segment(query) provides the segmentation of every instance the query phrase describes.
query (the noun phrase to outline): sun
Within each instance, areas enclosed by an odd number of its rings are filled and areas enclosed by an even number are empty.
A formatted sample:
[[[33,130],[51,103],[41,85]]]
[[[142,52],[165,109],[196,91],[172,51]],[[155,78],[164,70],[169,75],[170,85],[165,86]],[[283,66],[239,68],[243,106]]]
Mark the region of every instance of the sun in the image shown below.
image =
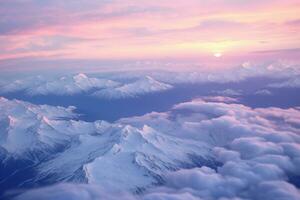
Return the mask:
[[[222,53],[218,52],[219,53],[214,53],[214,56],[218,58],[222,56]]]

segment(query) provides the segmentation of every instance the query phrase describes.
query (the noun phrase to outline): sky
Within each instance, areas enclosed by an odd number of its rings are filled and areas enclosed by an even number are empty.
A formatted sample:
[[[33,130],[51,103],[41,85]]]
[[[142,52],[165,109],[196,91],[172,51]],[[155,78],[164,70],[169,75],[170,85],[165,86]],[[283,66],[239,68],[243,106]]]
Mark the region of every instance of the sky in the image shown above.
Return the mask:
[[[0,199],[30,200],[35,199],[112,199],[146,200],[161,199],[281,199],[300,200],[300,25],[300,0],[0,0]]]
[[[0,0],[0,69],[4,69],[16,63],[23,63],[36,60],[46,60],[50,63],[59,60],[108,60],[112,61],[135,60],[186,60],[207,63],[220,63],[236,61],[241,62],[248,59],[257,60],[268,60],[275,59],[298,60],[300,53],[300,0],[180,0],[175,1],[171,0],[150,1],[144,0],[96,0],[92,1],[72,0]]]

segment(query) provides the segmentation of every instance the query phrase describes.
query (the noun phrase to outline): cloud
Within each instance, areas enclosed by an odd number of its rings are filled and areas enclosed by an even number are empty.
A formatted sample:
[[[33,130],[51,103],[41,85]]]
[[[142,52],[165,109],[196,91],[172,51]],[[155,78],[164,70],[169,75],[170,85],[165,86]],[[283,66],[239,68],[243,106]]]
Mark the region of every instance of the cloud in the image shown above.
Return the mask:
[[[96,0],[88,3],[82,0],[72,1],[52,1],[46,0],[42,2],[33,0],[28,1],[2,0],[0,11],[1,15],[0,32],[2,45],[0,59],[14,59],[26,57],[30,59],[39,58],[46,58],[50,55],[58,55],[63,58],[84,59],[131,59],[160,58],[171,57],[176,59],[190,57],[199,58],[199,53],[203,56],[217,50],[228,52],[241,53],[247,54],[246,50],[253,51],[260,49],[264,50],[278,47],[289,48],[297,48],[295,32],[297,32],[298,9],[296,0],[291,0],[287,2],[278,1],[248,2],[215,0],[217,1],[197,1],[193,0],[185,1],[180,0],[176,5],[171,1],[157,2],[141,1],[137,2],[116,0],[112,1]],[[47,37],[49,42],[59,36],[64,38],[60,45],[54,46],[50,49],[37,47],[31,43]],[[278,16],[271,19],[269,15],[263,15],[264,10],[272,10],[272,16]],[[285,39],[278,39],[275,35],[283,35]],[[262,38],[267,41],[262,46],[260,42]],[[278,54],[285,57],[287,53]],[[199,12],[199,8],[203,8],[203,12]],[[272,34],[267,30],[273,29]],[[50,59],[57,60],[56,56]],[[234,11],[235,15],[229,15]],[[79,38],[72,41],[71,38]],[[271,41],[277,41],[274,45]],[[100,22],[102,26],[97,26]],[[223,43],[218,41],[228,41]]]
[[[219,30],[227,30],[240,28],[244,28],[248,25],[245,23],[244,23],[233,21],[229,21],[218,19],[220,20],[205,20],[200,23],[201,24],[194,28],[196,28],[200,30],[210,29]]]
[[[259,90],[254,93],[257,95],[272,95],[272,92],[266,89],[261,89],[263,90]]]
[[[23,194],[13,199],[18,200],[32,200],[36,199],[45,200],[63,200],[67,199],[80,200],[96,200],[100,199],[113,200],[119,199],[121,195],[123,200],[136,200],[137,198],[125,192],[121,191],[113,190],[109,191],[99,186],[93,185],[88,185],[80,184],[76,185],[70,184],[59,184],[61,185],[50,186],[52,187],[38,189],[23,193]]]
[[[169,174],[166,179],[166,186],[159,191],[162,193],[167,193],[186,192],[199,198],[209,199],[228,198],[242,198],[258,199],[263,198],[282,199],[295,199],[299,198],[299,191],[293,184],[289,182],[289,177],[298,176],[300,172],[297,168],[299,157],[297,154],[300,140],[298,126],[300,122],[296,116],[299,115],[299,110],[295,109],[264,108],[252,109],[240,104],[229,104],[222,102],[209,102],[209,100],[198,99],[193,101],[179,104],[167,113],[151,113],[144,116],[119,120],[121,123],[132,124],[138,127],[141,124],[146,124],[154,128],[159,129],[166,134],[176,135],[178,137],[186,137],[205,142],[213,146],[213,153],[217,161],[223,164],[216,169],[209,167],[205,167],[189,169],[183,169]],[[265,187],[270,187],[271,192],[261,196],[256,192]],[[283,183],[286,190],[281,189]],[[278,198],[274,193],[279,192]],[[294,115],[296,119],[291,121]]]
[[[243,62],[238,64],[237,66],[230,69],[222,70],[224,69],[212,70],[209,71],[201,69],[206,66],[200,64],[192,66],[194,67],[193,71],[188,69],[184,71],[177,70],[177,71],[162,70],[158,70],[144,71],[133,73],[132,72],[123,74],[123,76],[138,77],[144,75],[150,76],[159,81],[171,84],[190,83],[234,83],[239,82],[253,78],[258,78],[263,77],[277,80],[296,77],[300,75],[298,64],[296,63],[282,61],[278,61],[270,62]],[[180,69],[193,65],[189,63],[177,64],[178,66],[174,63],[152,63],[150,62],[149,66],[157,66],[161,68],[165,68],[174,66]],[[144,66],[148,64],[141,62],[136,65]]]
[[[299,198],[299,190],[290,184],[281,181],[277,181],[275,182],[267,182],[259,184],[259,186],[257,191],[254,196],[254,198],[261,199],[269,198],[278,199],[295,199]]]
[[[269,87],[276,88],[300,88],[300,77],[298,76],[291,78],[285,81],[281,81],[283,82],[269,84]]]
[[[218,102],[231,103],[238,102],[238,99],[230,97],[222,96],[209,96],[205,97],[200,98],[206,101],[214,102]]]
[[[231,96],[240,96],[242,95],[242,91],[240,90],[226,89],[227,90],[219,91],[214,92],[218,94],[218,95]]]
[[[244,137],[242,138],[238,138],[232,141],[231,146],[230,144],[231,149],[240,152],[241,157],[246,159],[255,158],[265,154],[272,154],[279,155],[283,153],[283,148],[279,146],[278,147],[275,143],[266,141],[264,138],[256,137]]]
[[[180,170],[169,175],[167,183],[169,189],[163,189],[167,192],[175,192],[175,190],[181,192],[188,192],[194,196],[202,199],[217,199],[221,198],[228,199],[265,199],[263,198],[272,199],[295,199],[299,198],[299,192],[297,188],[287,182],[278,180],[282,176],[282,172],[275,167],[271,165],[248,166],[241,163],[237,164],[233,163],[228,163],[217,171],[206,167],[196,168],[189,170]],[[265,190],[269,192],[263,192]],[[262,191],[259,193],[256,191]],[[278,197],[276,194],[278,191]]]

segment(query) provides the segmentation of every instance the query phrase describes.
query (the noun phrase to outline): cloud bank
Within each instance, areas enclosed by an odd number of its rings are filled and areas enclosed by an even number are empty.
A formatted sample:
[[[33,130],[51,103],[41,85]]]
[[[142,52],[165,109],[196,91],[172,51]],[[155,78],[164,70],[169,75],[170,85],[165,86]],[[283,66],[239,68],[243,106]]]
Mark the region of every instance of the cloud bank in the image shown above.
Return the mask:
[[[132,118],[120,120],[121,123],[131,124],[137,126],[144,124],[160,130],[165,133],[187,138],[194,138],[199,141],[204,141],[212,147],[214,156],[222,165],[216,169],[205,167],[190,169],[185,169],[177,171],[168,175],[166,179],[167,181],[166,188],[162,188],[162,194],[173,194],[179,191],[181,193],[187,192],[192,195],[198,198],[209,199],[230,198],[251,199],[295,199],[299,198],[299,190],[289,181],[295,177],[299,177],[300,172],[298,167],[300,159],[299,155],[300,151],[299,109],[294,109],[264,108],[254,109],[238,104],[233,104],[214,102],[209,102],[199,99],[194,101],[179,104],[175,106],[173,110],[167,113],[151,113],[141,117]],[[268,192],[256,192],[266,190],[268,187]]]
[[[269,87],[276,88],[300,88],[300,76],[296,76],[296,77],[291,78],[285,81],[278,83],[274,83],[269,85]]]
[[[16,61],[20,58],[26,58],[30,60],[37,58],[44,58],[52,60],[59,58],[86,59],[120,59],[171,58],[194,58],[205,57],[210,60],[216,59],[211,55],[216,51],[229,52],[233,54],[250,56],[248,51],[265,56],[271,54],[273,58],[283,57],[297,59],[300,52],[288,50],[299,48],[298,41],[299,22],[299,4],[298,0],[280,1],[273,1],[267,0],[246,2],[214,0],[212,1],[178,0],[177,4],[170,0],[162,2],[151,2],[144,0],[136,2],[125,0],[104,1],[96,0],[92,2],[87,2],[82,0],[70,1],[45,0],[41,2],[36,0],[1,0],[1,5],[0,40],[1,44],[0,51],[0,60],[9,60]],[[271,15],[263,15],[266,10]],[[206,11],[199,13],[199,8]]]

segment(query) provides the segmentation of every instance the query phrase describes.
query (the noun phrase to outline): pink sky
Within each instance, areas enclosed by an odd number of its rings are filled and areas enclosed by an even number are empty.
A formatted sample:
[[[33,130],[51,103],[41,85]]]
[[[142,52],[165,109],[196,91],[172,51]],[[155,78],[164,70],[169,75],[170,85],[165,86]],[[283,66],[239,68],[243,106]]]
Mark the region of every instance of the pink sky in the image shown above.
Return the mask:
[[[0,60],[27,58],[76,59],[110,59],[114,60],[131,59],[135,60],[148,59],[183,59],[200,60],[207,62],[218,60],[226,61],[239,58],[256,59],[274,58],[281,59],[298,59],[300,50],[300,0],[294,0],[194,0],[162,0],[158,1],[138,0],[132,1],[126,0],[96,1],[47,0],[43,1],[33,0],[18,1],[14,0],[1,0],[0,5]],[[221,54],[221,58],[216,58],[213,54]]]

